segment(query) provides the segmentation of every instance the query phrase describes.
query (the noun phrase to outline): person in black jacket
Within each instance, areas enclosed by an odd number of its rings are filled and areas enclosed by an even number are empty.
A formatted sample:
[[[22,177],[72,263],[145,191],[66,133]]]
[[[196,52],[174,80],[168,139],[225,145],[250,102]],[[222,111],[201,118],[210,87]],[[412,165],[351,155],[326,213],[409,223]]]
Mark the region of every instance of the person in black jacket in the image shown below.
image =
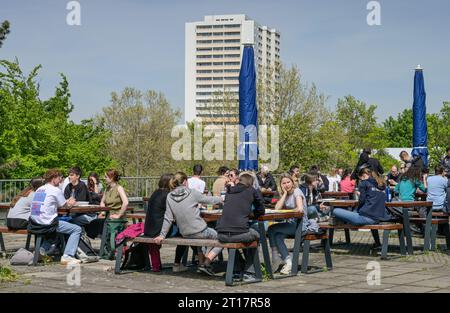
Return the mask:
[[[384,170],[380,163],[378,159],[370,157],[371,153],[372,152],[370,148],[364,148],[362,153],[361,153],[357,164],[353,173],[352,174],[352,179],[358,180],[358,176],[359,170],[362,166],[367,164],[369,168],[372,172],[376,172],[379,176],[384,174]]]
[[[308,219],[312,218],[323,217],[327,215],[321,212],[325,211],[329,208],[322,203],[318,203],[317,201],[319,194],[318,187],[319,181],[316,175],[306,174],[303,177],[305,182],[299,186],[299,190],[300,189],[304,195],[306,199]]]
[[[268,167],[263,165],[259,173],[257,173],[257,177],[260,188],[263,193],[266,191],[277,191],[277,186],[275,180],[272,175],[269,171]]]
[[[318,185],[317,188],[319,192],[325,192],[329,190],[329,181],[326,175],[322,175],[320,171],[320,169],[318,165],[312,165],[309,170],[309,174],[317,177],[318,181]]]
[[[66,187],[64,191],[64,195],[65,199],[74,198],[77,202],[82,201],[87,202],[91,201],[90,194],[86,185],[83,181],[80,180],[82,173],[81,169],[76,166],[71,168],[68,172],[69,176],[69,183]],[[93,213],[88,214],[75,214],[69,222],[76,224],[80,226],[88,225],[97,218],[97,214]]]
[[[157,190],[153,192],[148,202],[148,209],[146,215],[144,226],[144,236],[153,238],[159,235],[164,221],[164,217],[166,209],[166,200],[169,193],[169,183],[174,175],[172,174],[163,174],[160,178]],[[161,245],[153,244],[149,244],[149,253],[151,260],[152,271],[157,272],[161,271],[161,265],[160,252],[159,252]],[[183,248],[177,248],[176,256],[180,257],[175,259],[175,264],[180,264],[181,258],[185,250],[185,246],[179,246]]]
[[[255,219],[265,214],[264,201],[260,192],[252,187],[254,179],[250,174],[244,173],[239,176],[238,183],[234,186],[228,185],[223,208],[223,212],[221,217],[217,224],[216,229],[218,233],[218,240],[223,243],[245,243],[252,242],[259,239],[259,233],[254,229],[249,226],[249,219],[251,215]],[[253,274],[250,268],[252,264],[250,256],[254,253],[253,249],[246,249],[244,252],[246,256],[246,264],[244,266],[241,258],[237,258],[240,266],[245,271],[246,279],[252,278]]]

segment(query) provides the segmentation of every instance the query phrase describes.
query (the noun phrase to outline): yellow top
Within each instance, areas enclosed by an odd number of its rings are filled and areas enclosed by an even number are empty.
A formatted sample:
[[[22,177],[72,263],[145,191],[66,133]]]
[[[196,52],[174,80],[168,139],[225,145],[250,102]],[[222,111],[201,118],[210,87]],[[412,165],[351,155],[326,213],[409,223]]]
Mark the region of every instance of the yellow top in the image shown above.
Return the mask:
[[[110,208],[113,210],[119,210],[122,206],[122,200],[118,191],[118,189],[119,185],[117,183],[114,187],[109,186],[108,185],[105,191],[105,206]]]

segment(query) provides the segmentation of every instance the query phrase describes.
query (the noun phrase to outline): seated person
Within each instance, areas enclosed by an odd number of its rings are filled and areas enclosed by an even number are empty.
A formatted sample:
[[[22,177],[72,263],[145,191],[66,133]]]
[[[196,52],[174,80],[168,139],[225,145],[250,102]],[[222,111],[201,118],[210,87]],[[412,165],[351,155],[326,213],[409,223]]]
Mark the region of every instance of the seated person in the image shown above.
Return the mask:
[[[318,190],[319,181],[317,176],[309,174],[305,174],[303,178],[305,182],[298,187],[302,192],[306,199],[308,219],[311,218],[324,217],[322,216],[326,215],[321,212],[329,208],[322,203],[318,204],[317,199],[320,194]]]
[[[155,238],[155,243],[160,244],[162,240],[166,238],[171,226],[175,220],[180,233],[184,238],[201,239],[217,239],[217,232],[213,229],[208,227],[206,223],[201,216],[199,207],[199,203],[206,204],[217,204],[221,202],[221,198],[213,196],[205,196],[198,191],[187,187],[188,179],[185,173],[181,172],[177,172],[171,180],[169,185],[172,190],[167,197],[166,208],[163,225],[159,236]],[[212,269],[211,264],[215,257],[221,252],[221,248],[215,247],[208,252],[206,256],[203,252],[198,251],[199,263],[199,270],[209,275],[215,275]]]
[[[201,175],[203,171],[203,168],[201,164],[195,164],[193,168],[193,175],[192,177],[188,179],[188,187],[191,189],[195,189],[199,191],[200,193],[204,193],[205,188],[206,184],[205,181],[200,178]]]
[[[390,187],[394,187],[398,184],[400,176],[397,166],[396,167],[395,165],[391,167],[391,171],[387,174],[387,180],[388,184]]]
[[[352,174],[352,170],[350,169],[346,169],[343,174],[343,177],[340,183],[340,188],[341,192],[354,193],[356,186],[356,180],[355,180],[351,178]]]
[[[58,187],[62,181],[62,174],[58,170],[50,169],[44,174],[45,185],[38,188],[35,192],[31,206],[31,214],[29,222],[28,229],[32,234],[35,228],[41,231],[43,227],[48,229],[49,232],[57,231],[55,232],[69,235],[61,261],[63,265],[80,263],[80,261],[74,257],[76,253],[81,233],[81,227],[77,225],[60,220],[58,220],[58,216],[57,209],[63,207],[72,207],[76,201],[74,198],[65,199],[62,191]],[[43,250],[35,253],[45,253],[50,247],[50,243],[46,241],[42,245]]]
[[[427,174],[423,174],[423,182],[421,181],[422,171],[420,167],[413,166],[408,169],[401,175],[399,179],[399,183],[394,187],[394,192],[399,195],[399,199],[402,201],[414,201],[417,189],[419,189],[423,192],[427,192]]]
[[[264,165],[263,164],[259,173],[257,173],[257,177],[260,188],[262,193],[264,194],[264,192],[269,191],[276,191],[277,189],[276,183],[275,180],[270,172],[268,167]]]
[[[88,188],[90,200],[90,204],[99,205],[101,200],[101,195],[103,192],[103,186],[100,181],[97,173],[95,172],[91,172],[88,177]]]
[[[392,218],[387,211],[385,205],[386,194],[385,193],[385,184],[384,179],[378,176],[376,172],[372,172],[368,167],[361,167],[358,174],[360,183],[359,182],[358,189],[360,193],[359,201],[359,205],[356,211],[351,211],[340,208],[335,208],[333,211],[333,215],[338,219],[349,224],[359,226],[366,225],[377,224],[381,221],[390,221]]]
[[[272,251],[272,266],[273,272],[277,271],[280,265],[285,264],[279,273],[287,275],[291,272],[292,264],[291,257],[284,241],[287,236],[294,236],[297,229],[298,218],[294,218],[283,222],[271,225],[268,230],[269,241]],[[281,196],[277,203],[276,202],[275,210],[288,209],[303,213],[306,207],[306,201],[305,197],[300,189],[295,187],[295,183],[291,175],[287,173],[281,175],[280,180]],[[307,215],[302,218],[303,224],[303,231],[307,230]]]
[[[327,191],[332,192],[338,192],[339,190],[339,182],[341,181],[341,177],[338,174],[338,170],[337,168],[333,168],[329,176],[327,176],[327,178],[329,182],[329,187]]]
[[[308,173],[312,175],[317,176],[319,182],[318,187],[318,191],[322,193],[323,192],[325,192],[329,190],[329,181],[326,175],[321,174],[320,169],[318,165],[312,165],[310,168]]]
[[[153,192],[148,202],[148,209],[146,215],[144,226],[144,235],[152,238],[159,235],[163,224],[166,207],[166,201],[169,191],[169,186],[170,180],[175,176],[172,174],[163,174],[160,178],[157,190]],[[149,244],[149,255],[150,255],[152,271],[157,272],[161,271],[160,245],[153,244]],[[177,256],[175,262],[179,265],[184,252],[180,254],[177,261]]]
[[[225,185],[227,184],[228,180],[228,176],[229,168],[225,166],[221,166],[216,173],[220,176],[214,181],[213,186],[213,190],[212,195],[215,196],[220,196],[222,192],[226,190]]]
[[[243,243],[252,242],[259,239],[259,233],[254,229],[249,227],[249,217],[253,213],[254,220],[265,213],[264,202],[260,192],[253,188],[253,177],[247,173],[243,173],[238,179],[237,184],[233,186],[227,185],[226,199],[224,205],[223,212],[217,224],[216,229],[218,233],[218,241],[225,243]],[[244,269],[246,272],[252,264],[248,261]],[[253,253],[245,249],[244,253]]]
[[[447,197],[447,192],[448,180],[446,176],[447,174],[446,168],[439,165],[435,169],[435,175],[427,178],[427,184],[428,186],[427,199],[425,200],[433,202],[433,208],[432,206],[433,211],[441,211],[444,209],[446,197]]]
[[[36,190],[43,185],[44,181],[41,177],[37,177],[32,179],[28,187],[22,191],[12,200],[11,204],[11,208],[8,213],[6,220],[7,226],[10,229],[27,229],[28,223],[29,218],[31,213],[31,204]]]
[[[78,202],[79,201],[90,202],[90,194],[86,185],[83,181],[80,180],[82,173],[81,169],[78,167],[72,167],[69,171],[69,183],[66,187],[64,191],[64,196],[66,199],[73,198]],[[72,218],[70,222],[74,223],[81,226],[86,225],[90,223],[97,218],[97,214],[75,214]]]

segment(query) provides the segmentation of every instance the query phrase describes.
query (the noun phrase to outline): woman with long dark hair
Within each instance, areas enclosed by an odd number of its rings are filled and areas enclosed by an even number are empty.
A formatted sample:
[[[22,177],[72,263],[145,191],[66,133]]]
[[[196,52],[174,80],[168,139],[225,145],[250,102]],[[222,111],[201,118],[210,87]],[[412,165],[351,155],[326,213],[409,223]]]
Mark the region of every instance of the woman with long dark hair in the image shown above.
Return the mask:
[[[11,208],[8,213],[6,221],[8,228],[13,229],[27,229],[28,223],[29,218],[31,214],[31,204],[33,199],[34,193],[38,188],[44,185],[44,181],[42,177],[36,177],[31,180],[29,186],[23,190],[12,200],[11,204]]]

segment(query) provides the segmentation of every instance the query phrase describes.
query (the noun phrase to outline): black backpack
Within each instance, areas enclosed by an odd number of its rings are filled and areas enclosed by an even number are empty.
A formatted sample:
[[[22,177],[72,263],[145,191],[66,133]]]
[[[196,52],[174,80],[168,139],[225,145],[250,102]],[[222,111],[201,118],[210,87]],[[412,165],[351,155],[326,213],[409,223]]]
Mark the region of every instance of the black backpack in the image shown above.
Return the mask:
[[[148,251],[146,245],[139,243],[134,243],[126,250],[123,262],[122,263],[121,270],[141,270],[146,268],[146,258],[148,258]]]

